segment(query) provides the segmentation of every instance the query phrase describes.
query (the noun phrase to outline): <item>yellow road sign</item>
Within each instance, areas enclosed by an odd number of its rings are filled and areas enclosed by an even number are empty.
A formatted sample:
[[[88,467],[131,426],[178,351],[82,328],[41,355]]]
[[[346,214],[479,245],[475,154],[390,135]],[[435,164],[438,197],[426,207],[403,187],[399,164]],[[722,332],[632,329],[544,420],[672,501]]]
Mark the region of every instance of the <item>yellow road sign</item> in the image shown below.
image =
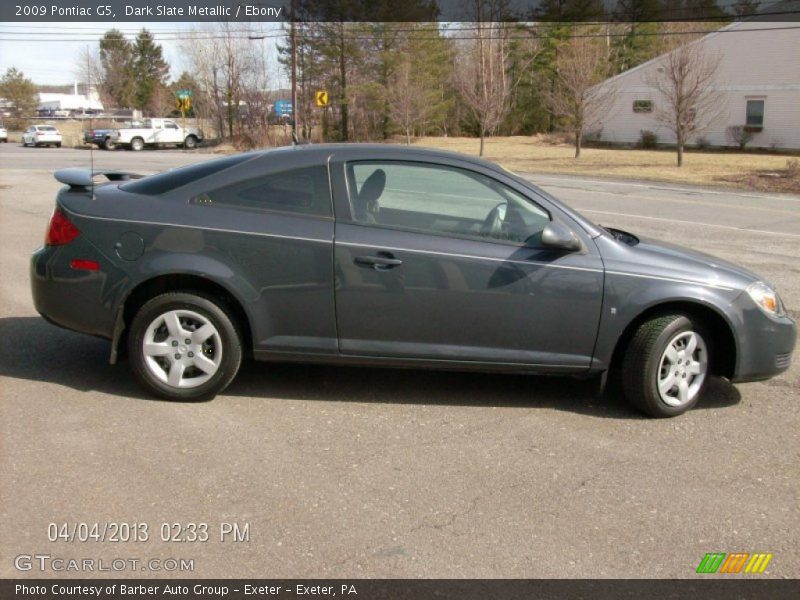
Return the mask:
[[[329,94],[327,90],[317,90],[315,94],[315,102],[318,107],[325,107],[329,105]]]

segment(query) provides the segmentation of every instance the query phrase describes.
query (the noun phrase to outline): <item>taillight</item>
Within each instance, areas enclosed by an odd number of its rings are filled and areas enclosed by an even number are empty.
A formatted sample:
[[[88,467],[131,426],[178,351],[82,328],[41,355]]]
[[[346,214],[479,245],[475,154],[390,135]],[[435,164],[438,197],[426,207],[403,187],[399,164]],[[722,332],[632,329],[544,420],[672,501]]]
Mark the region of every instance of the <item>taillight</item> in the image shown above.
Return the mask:
[[[82,259],[74,259],[70,261],[70,267],[74,270],[99,271],[99,262],[94,260]]]
[[[67,218],[57,206],[52,215],[46,235],[45,240],[45,244],[49,246],[66,245],[80,235],[79,231]]]

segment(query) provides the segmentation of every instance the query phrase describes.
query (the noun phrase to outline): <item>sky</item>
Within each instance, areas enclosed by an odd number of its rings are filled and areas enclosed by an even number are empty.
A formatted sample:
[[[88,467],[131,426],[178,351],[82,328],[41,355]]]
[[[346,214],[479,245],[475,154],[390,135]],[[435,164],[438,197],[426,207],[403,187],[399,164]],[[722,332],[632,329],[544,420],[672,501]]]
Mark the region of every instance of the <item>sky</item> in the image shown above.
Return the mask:
[[[105,31],[116,28],[124,32],[129,39],[133,39],[137,31],[145,27],[156,36],[156,41],[162,46],[165,58],[171,66],[171,77],[176,80],[185,67],[178,42],[173,39],[158,39],[179,37],[181,31],[202,27],[201,23],[149,22],[115,22],[55,23],[38,22],[34,23],[0,23],[0,75],[10,67],[15,67],[36,83],[55,85],[72,84],[79,75],[77,63],[87,47],[97,48],[99,40]],[[287,77],[276,61],[276,39],[251,42],[262,45],[269,58],[273,73],[272,80],[277,88],[286,85]],[[255,26],[271,31],[275,26],[268,23],[256,23]]]

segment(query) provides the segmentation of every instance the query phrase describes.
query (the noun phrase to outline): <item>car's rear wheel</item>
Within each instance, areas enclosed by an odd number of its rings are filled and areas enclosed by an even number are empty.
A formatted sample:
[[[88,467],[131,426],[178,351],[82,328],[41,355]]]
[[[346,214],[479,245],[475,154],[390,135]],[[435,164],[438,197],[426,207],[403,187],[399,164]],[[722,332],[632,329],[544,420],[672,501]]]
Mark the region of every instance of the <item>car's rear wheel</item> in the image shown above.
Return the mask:
[[[115,145],[111,138],[106,138],[103,143],[102,147],[106,150],[114,150],[115,146]]]
[[[57,142],[56,144],[55,142],[55,147],[60,148],[61,146],[61,142]]]
[[[138,137],[131,139],[130,146],[133,151],[141,151],[144,147],[144,142],[142,138]]]
[[[633,336],[625,353],[622,367],[623,383],[626,396],[631,404],[640,410],[654,417],[672,417],[686,412],[698,402],[706,382],[709,365],[709,354],[706,342],[707,337],[701,323],[695,321],[686,315],[673,314],[655,317],[642,323]]]
[[[128,339],[128,352],[134,372],[149,391],[163,398],[174,400],[203,400],[212,398],[228,386],[238,371],[242,358],[241,336],[233,318],[224,304],[210,297],[190,292],[173,292],[157,296],[143,305],[133,318]]]

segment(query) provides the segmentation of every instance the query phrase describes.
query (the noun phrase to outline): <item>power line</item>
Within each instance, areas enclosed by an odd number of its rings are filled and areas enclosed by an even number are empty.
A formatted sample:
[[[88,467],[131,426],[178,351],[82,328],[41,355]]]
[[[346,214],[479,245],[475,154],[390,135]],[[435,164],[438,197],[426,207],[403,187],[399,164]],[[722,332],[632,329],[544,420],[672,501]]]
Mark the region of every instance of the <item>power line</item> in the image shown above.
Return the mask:
[[[72,27],[72,31],[64,31],[63,26],[37,25],[7,23],[0,25],[0,29],[26,27],[27,31],[0,31],[0,35],[54,35],[58,36],[87,35],[96,32],[105,33],[112,30],[118,31],[124,35],[136,35],[146,28],[95,27],[83,26]],[[731,20],[734,16],[726,14],[718,17],[686,17],[671,19],[654,19],[646,21],[602,21],[590,22],[586,21],[574,22],[538,21],[519,21],[501,22],[504,26],[511,28],[515,26],[544,26],[551,25],[558,26],[589,27],[600,25],[609,25],[678,23],[698,21],[714,22]],[[203,34],[202,30],[185,29],[163,30],[156,29],[150,33],[160,36],[181,36],[188,32],[192,34]],[[445,32],[456,31],[474,31],[484,29],[482,25],[459,25],[455,27],[442,27],[438,30]],[[776,11],[753,14],[758,17],[800,15],[796,9],[791,11]],[[419,31],[420,27],[390,27],[388,32],[411,33]],[[228,33],[252,34],[253,28],[229,29]],[[373,24],[368,22],[348,22],[347,25],[361,25],[367,27]],[[298,28],[314,24],[298,21]],[[57,31],[32,31],[33,29],[55,30]],[[273,37],[283,37],[285,33],[278,33]],[[274,25],[286,25],[283,21]],[[266,22],[253,22],[262,24]]]
[[[560,35],[559,39],[599,38],[639,36],[705,35],[712,33],[742,33],[793,30],[800,29],[800,25],[762,28],[693,30],[681,31],[645,31],[637,30],[625,32],[605,32],[590,34],[576,34]],[[216,39],[255,40],[285,38],[287,34],[256,34],[252,31],[249,35],[215,35],[168,37],[153,35],[155,41],[207,41]],[[414,38],[420,40],[454,39],[461,40],[510,40],[514,39],[527,40],[543,37],[534,32],[525,35],[449,36],[445,35]],[[52,42],[66,43],[77,42],[98,42],[100,38],[67,38],[29,39],[0,37],[0,41],[37,43]],[[346,41],[371,41],[382,40],[381,36],[376,35],[348,36],[336,39],[342,39]],[[299,31],[298,37],[311,41],[326,39],[325,35],[311,35]],[[24,35],[14,33],[0,32],[0,36],[13,35]],[[445,33],[458,33],[459,30],[449,30]]]

